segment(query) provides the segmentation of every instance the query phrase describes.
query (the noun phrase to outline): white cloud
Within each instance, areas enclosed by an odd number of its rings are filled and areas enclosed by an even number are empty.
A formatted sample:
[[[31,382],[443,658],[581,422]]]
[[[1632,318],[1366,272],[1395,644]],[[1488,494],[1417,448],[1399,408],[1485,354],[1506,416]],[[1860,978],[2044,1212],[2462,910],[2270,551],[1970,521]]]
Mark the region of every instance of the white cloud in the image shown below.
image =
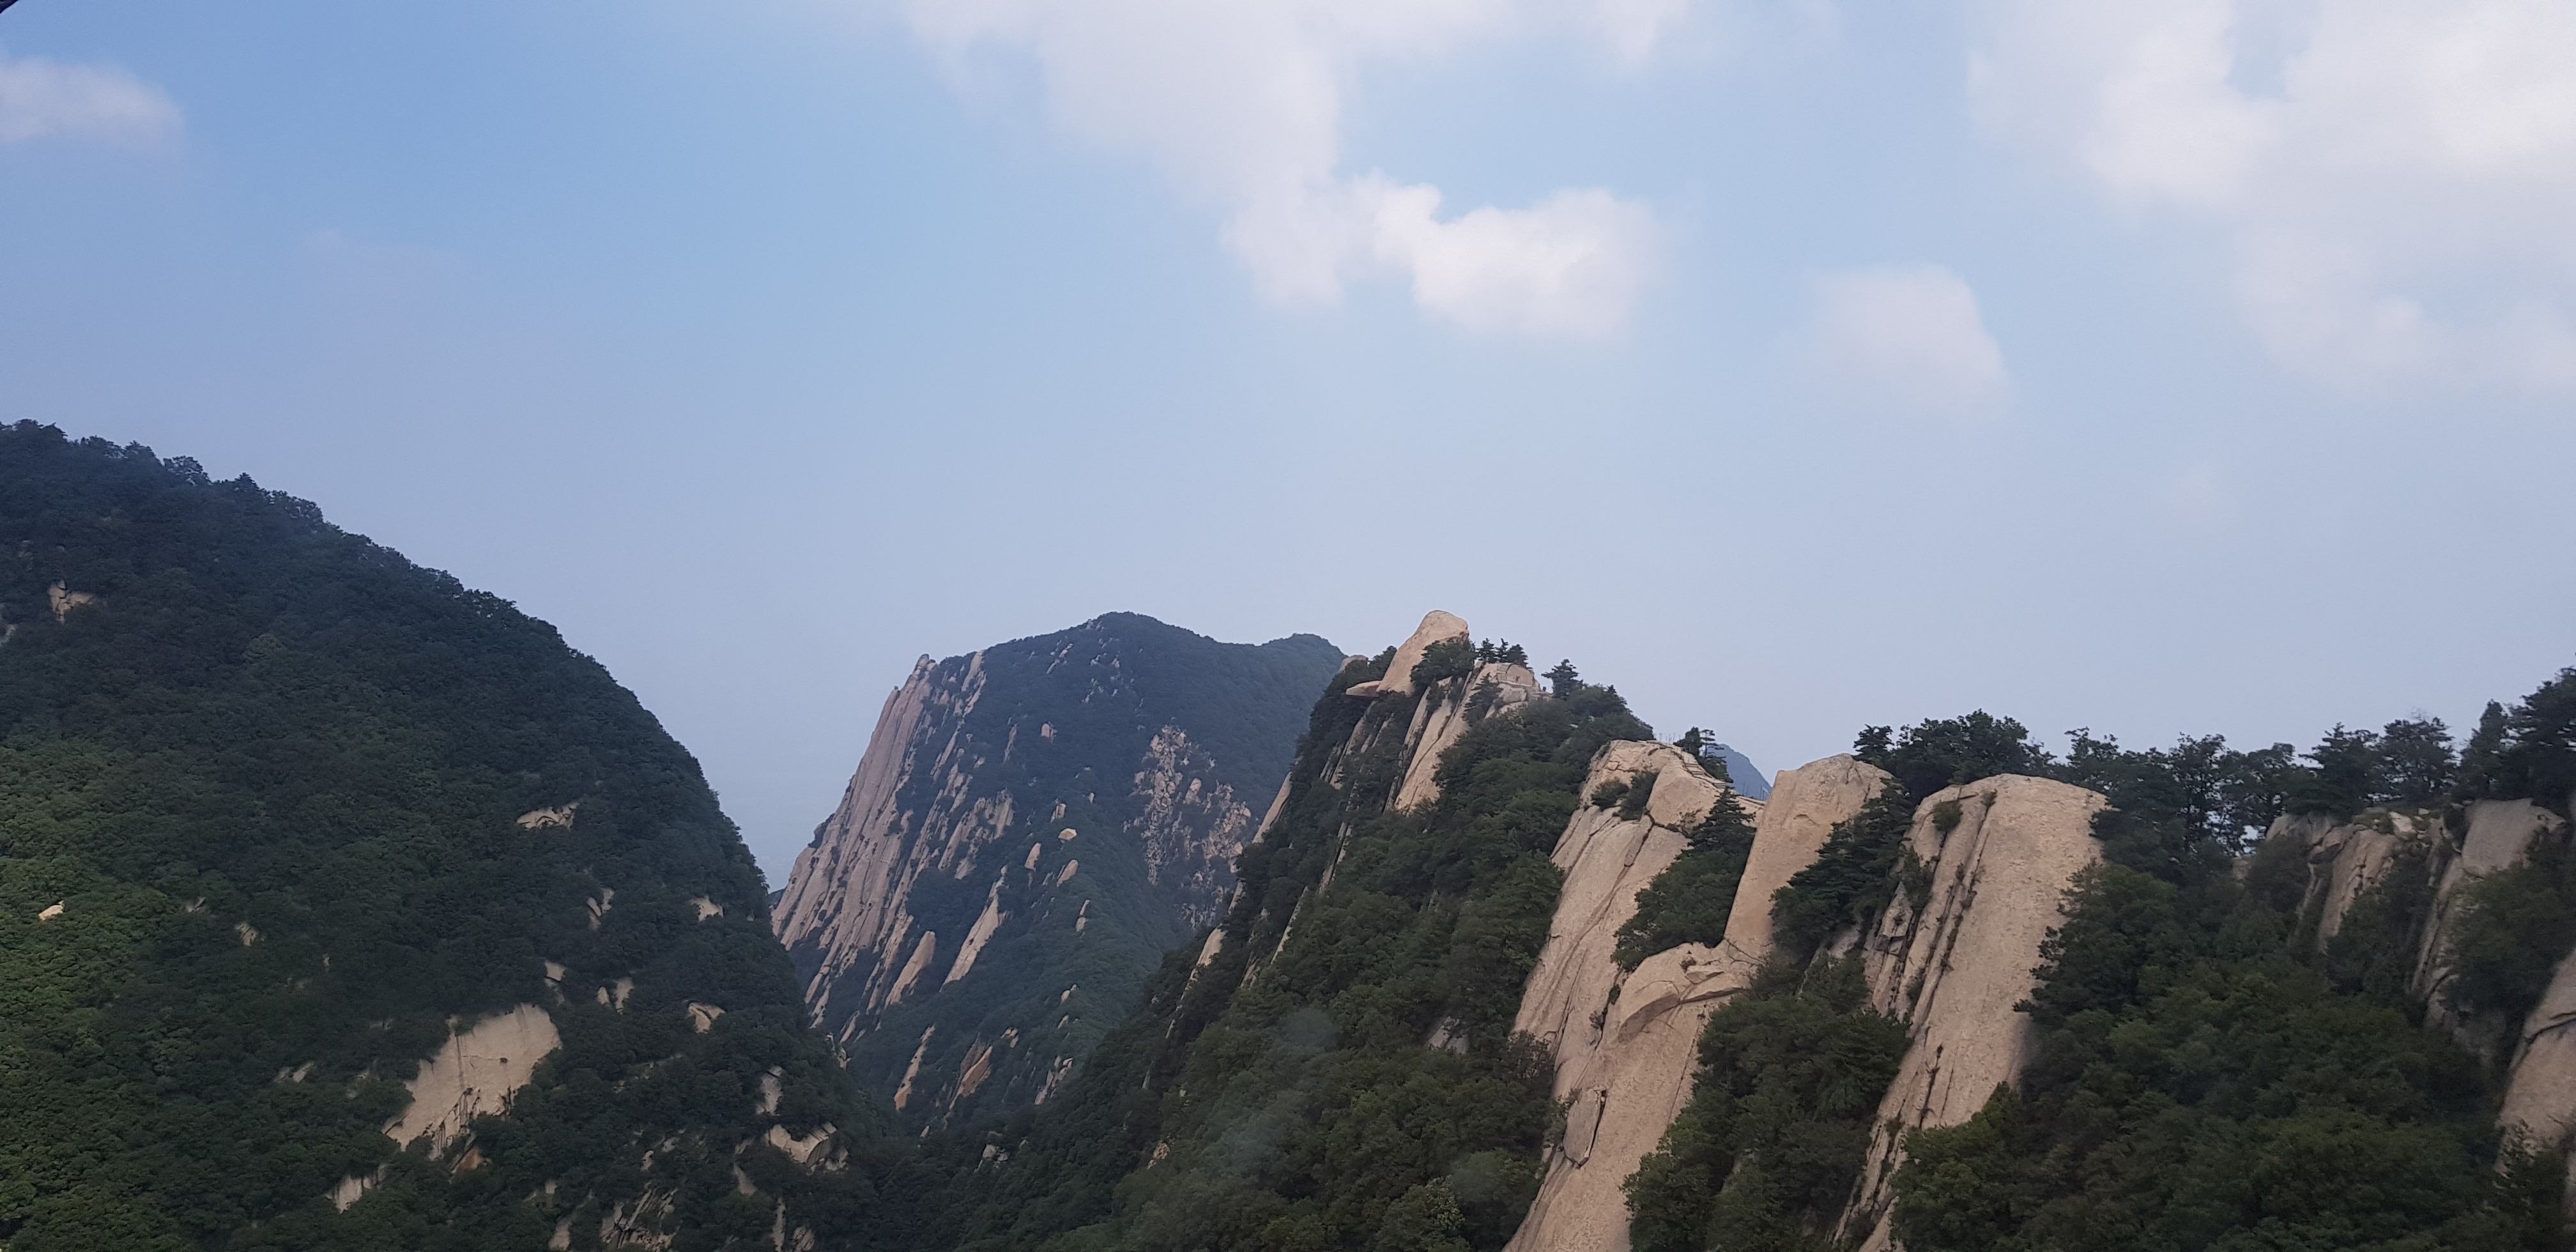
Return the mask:
[[[907,0],[911,25],[921,40],[953,59],[984,49],[1026,53],[1038,66],[1053,120],[1084,140],[1147,157],[1194,194],[1219,204],[1233,216],[1223,235],[1266,297],[1283,302],[1333,302],[1350,282],[1381,275],[1408,279],[1422,309],[1472,330],[1549,337],[1600,337],[1618,328],[1650,273],[1657,230],[1650,209],[1598,189],[1565,189],[1527,210],[1483,207],[1442,219],[1438,188],[1341,171],[1339,141],[1345,89],[1363,62],[1432,58],[1468,41],[1544,29],[1562,15],[1534,7],[1552,0],[1274,0],[1214,4],[1198,0]],[[1646,56],[1687,0],[1593,0],[1569,15],[1593,26],[1623,60]]]
[[[0,144],[58,137],[132,145],[152,144],[176,133],[180,126],[180,111],[163,93],[115,67],[59,63],[40,57],[12,58],[0,52]]]
[[[1800,344],[1807,365],[1827,391],[1858,404],[1926,415],[1971,416],[1995,411],[2008,396],[2009,379],[2000,349],[1985,326],[1975,294],[1968,284],[1946,268],[1928,265],[1851,270],[1820,276],[1814,283],[1815,311]]]
[[[2576,219],[2576,6],[2561,0],[2111,0],[2077,6],[2040,0],[1988,0],[1985,42],[1971,70],[1984,117],[1999,132],[2066,157],[2129,210],[2172,212],[2219,227],[2235,252],[2236,295],[2251,325],[2280,360],[2354,391],[2431,380],[2554,390],[2576,389],[2576,235],[2565,224]]]

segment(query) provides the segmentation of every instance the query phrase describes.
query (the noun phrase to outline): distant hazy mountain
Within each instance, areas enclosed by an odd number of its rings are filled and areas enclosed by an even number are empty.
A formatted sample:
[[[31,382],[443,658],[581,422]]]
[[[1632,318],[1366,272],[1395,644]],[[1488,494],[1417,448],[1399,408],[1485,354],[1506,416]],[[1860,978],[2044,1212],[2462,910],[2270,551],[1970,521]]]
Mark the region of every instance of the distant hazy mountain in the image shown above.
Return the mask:
[[[1725,760],[1731,781],[1737,790],[1750,799],[1768,800],[1772,787],[1770,777],[1742,753],[1728,745],[1720,743],[1703,750],[1705,755],[1715,755]]]
[[[937,663],[925,656],[888,700],[842,802],[798,858],[777,909],[777,930],[796,960],[813,1020],[842,1042],[852,1071],[910,1122],[946,1123],[967,1114],[1029,1108],[1057,1095],[1104,1032],[1123,1018],[1161,955],[1222,917],[1235,885],[1234,861],[1276,795],[1314,700],[1344,658],[1327,640],[1303,634],[1256,646],[1221,643],[1140,615],[1121,613]]]

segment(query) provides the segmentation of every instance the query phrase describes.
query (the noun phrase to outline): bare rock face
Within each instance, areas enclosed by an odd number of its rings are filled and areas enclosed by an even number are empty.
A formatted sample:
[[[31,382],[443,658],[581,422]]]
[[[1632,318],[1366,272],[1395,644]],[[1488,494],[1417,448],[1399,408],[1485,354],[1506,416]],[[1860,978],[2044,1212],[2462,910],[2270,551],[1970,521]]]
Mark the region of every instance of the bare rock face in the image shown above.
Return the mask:
[[[903,1088],[906,1117],[937,1121],[976,1101],[988,1109],[1032,1103],[1114,1025],[1161,955],[1222,914],[1234,888],[1233,861],[1255,830],[1255,808],[1279,787],[1312,703],[1343,660],[1339,649],[1308,635],[1257,646],[1219,643],[1137,615],[1112,614],[1079,627],[938,662],[924,656],[888,700],[841,802],[797,859],[772,921],[797,964],[811,1020],[841,1041],[853,1072],[882,1096]]]
[[[2416,814],[2387,815],[2384,825],[2342,824],[2325,815],[2286,816],[2276,819],[2265,839],[2284,838],[2305,849],[2309,877],[2300,915],[2317,917],[2315,947],[2321,952],[2341,930],[2345,917],[2362,894],[2385,882],[2400,854],[2411,849],[2433,855],[2436,836]]]
[[[1391,806],[1397,809],[1411,808],[1436,800],[1440,791],[1435,777],[1440,757],[1470,726],[1490,715],[1510,711],[1547,695],[1538,678],[1524,665],[1505,663],[1479,664],[1462,682],[1442,682],[1438,691],[1419,705],[1407,738],[1413,754]],[[1459,622],[1462,635],[1466,624]]]
[[[1215,760],[1176,725],[1157,730],[1133,779],[1133,794],[1143,801],[1143,813],[1130,823],[1142,850],[1148,883],[1171,893],[1180,903],[1184,922],[1195,929],[1218,921],[1233,885],[1233,861],[1253,832],[1252,812],[1231,785],[1218,780]]]
[[[1364,775],[1372,781],[1365,794],[1348,795],[1371,811],[1412,807],[1436,802],[1440,792],[1436,776],[1441,760],[1466,732],[1491,719],[1506,716],[1551,696],[1524,665],[1482,662],[1465,675],[1437,680],[1418,692],[1410,682],[1390,691],[1383,680],[1357,681],[1343,688],[1343,694],[1370,701],[1342,741],[1325,749],[1310,776],[1304,773],[1284,779],[1250,842],[1258,845],[1300,796],[1346,793]],[[1293,934],[1309,900],[1331,887],[1339,856],[1351,832],[1346,822],[1337,835],[1335,858],[1324,867],[1318,881],[1283,910],[1262,908],[1237,959],[1242,962],[1238,985],[1252,985]],[[1435,610],[1390,660],[1389,673],[1408,676],[1431,643],[1470,638],[1467,622]],[[1227,950],[1227,932],[1219,929],[1205,939],[1190,981],[1195,985]],[[1343,671],[1368,665],[1369,657],[1344,657]],[[1391,772],[1392,781],[1378,788],[1381,769]]]
[[[1983,1107],[1998,1085],[2015,1082],[2037,1049],[2037,1028],[2014,1007],[2033,991],[2042,942],[2064,918],[2065,899],[2076,877],[2102,857],[2090,823],[2107,802],[2094,792],[2050,779],[2005,775],[1939,791],[1917,807],[1907,846],[1929,873],[1928,889],[1919,896],[1902,891],[1859,945],[1875,1010],[1908,1023],[1910,1044],[1878,1112],[1857,1196],[1841,1221],[1844,1238],[1863,1238],[1864,1249],[1890,1249],[1891,1180],[1903,1161],[1902,1138],[1913,1129],[1962,1124]]]
[[[2474,802],[2455,812],[2373,810],[2347,822],[2321,815],[2283,816],[2266,833],[2265,842],[2285,841],[2305,854],[2309,876],[2303,908],[2316,919],[2316,944],[2320,950],[2338,934],[2357,899],[2398,872],[2421,874],[2432,889],[2431,919],[2419,941],[2408,991],[2426,1007],[2426,1023],[2493,1061],[2504,1062],[2529,1050],[2532,1025],[2516,1036],[2514,1023],[2485,1019],[2452,1006],[2449,993],[2453,980],[2451,942],[2460,918],[2461,890],[2484,875],[2524,863],[2535,840],[2561,832],[2564,820],[2527,800]]]
[[[406,1085],[412,1096],[404,1111],[386,1125],[385,1134],[400,1145],[427,1136],[433,1156],[442,1156],[464,1136],[475,1117],[506,1113],[511,1098],[530,1082],[537,1064],[561,1046],[560,1034],[545,1009],[524,1003],[505,1013],[481,1019],[454,1033]]]
[[[2525,863],[2538,841],[2565,837],[2565,820],[2528,800],[2476,801],[2453,813],[2371,811],[2347,823],[2323,816],[2284,816],[2267,831],[2266,841],[2285,840],[2304,851],[2310,875],[2305,903],[2316,914],[2319,947],[2332,939],[2358,896],[2401,870],[2425,875],[2432,888],[2431,920],[2419,942],[2410,992],[2425,1005],[2427,1027],[2447,1032],[2467,1047],[2507,1067],[2506,1090],[2497,1121],[2504,1132],[2538,1149],[2560,1153],[2576,1181],[2576,952],[2562,957],[2540,1002],[2519,1024],[2499,1021],[2466,1012],[2448,1002],[2454,975],[2451,944],[2461,917],[2462,890],[2484,875]]]
[[[1728,919],[1728,942],[1767,961],[1773,944],[1773,899],[1776,892],[1817,859],[1834,826],[1852,818],[1893,779],[1888,773],[1847,754],[1830,756],[1778,776],[1764,809],[1746,871]]]
[[[1404,696],[1413,694],[1412,673],[1431,644],[1471,638],[1468,624],[1462,619],[1445,611],[1433,610],[1426,615],[1414,633],[1399,646],[1385,678],[1356,684],[1346,690],[1347,695],[1358,698],[1373,698],[1379,696]]]
[[[927,656],[920,658],[904,684],[888,696],[865,753],[839,805],[796,860],[772,925],[790,950],[811,951],[816,967],[806,991],[809,1008],[820,1021],[837,993],[864,999],[870,1008],[883,1005],[901,968],[892,953],[914,930],[907,904],[912,884],[926,871],[967,862],[1000,838],[1011,817],[1011,796],[959,808],[954,790],[938,789],[918,815],[899,808],[899,793],[919,777],[962,776],[954,733],[942,741],[921,732],[955,726],[972,713],[984,687],[981,652],[946,672]],[[847,974],[865,966],[868,975],[858,986],[844,986]]]
[[[1566,875],[1551,933],[1524,996],[1514,1027],[1547,1043],[1556,1062],[1556,1098],[1568,1102],[1568,1127],[1536,1198],[1510,1246],[1513,1252],[1626,1252],[1630,1222],[1622,1186],[1690,1098],[1700,1035],[1709,1015],[1749,984],[1769,955],[1771,895],[1815,858],[1832,826],[1856,814],[1888,776],[1843,755],[1781,774],[1768,804],[1740,801],[1756,815],[1755,844],[1721,945],[1684,944],[1650,956],[1626,974],[1615,963],[1616,931],[1635,914],[1637,894],[1685,850],[1685,832],[1712,808],[1725,787],[1679,750],[1662,744],[1622,742],[1606,746],[1591,764],[1584,795],[1611,781],[1657,777],[1645,814],[1635,819],[1586,805],[1571,819],[1553,858]]]
[[[2460,918],[2460,890],[2475,878],[2522,863],[2536,838],[2564,827],[2558,816],[2526,800],[2476,802],[2466,807],[2465,830],[2455,848],[2436,840],[2437,858],[2431,868],[2437,883],[2432,923],[2423,939],[2411,991],[2426,1004],[2426,1025],[2447,1030],[2474,1050],[2494,1057],[2505,1043],[2500,1039],[2509,1024],[2471,1020],[2448,1003],[2453,976],[2450,955],[2451,936]]]

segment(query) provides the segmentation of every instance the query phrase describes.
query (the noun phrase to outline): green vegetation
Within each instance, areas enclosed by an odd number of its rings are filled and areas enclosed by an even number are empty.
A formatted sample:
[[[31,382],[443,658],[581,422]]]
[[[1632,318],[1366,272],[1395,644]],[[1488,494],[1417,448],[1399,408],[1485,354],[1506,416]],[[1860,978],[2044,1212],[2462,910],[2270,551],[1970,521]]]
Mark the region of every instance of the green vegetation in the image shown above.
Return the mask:
[[[2232,754],[2217,739],[2184,740],[2172,751],[2134,753],[2081,733],[2065,772],[2115,800],[2095,823],[2110,861],[2078,884],[2066,923],[2050,938],[2030,1008],[2042,1045],[2019,1093],[2003,1089],[1968,1125],[1913,1134],[1897,1184],[1896,1234],[1916,1252],[2129,1249],[2562,1249],[2560,1163],[2501,1141],[2493,1121],[2498,1075],[2422,1021],[2405,988],[2433,897],[2421,849],[2408,850],[2354,905],[2321,955],[2312,918],[2298,915],[2308,870],[2296,846],[2264,845],[2243,874],[2231,854],[2244,832],[2284,808],[2339,814],[2357,804],[2419,801],[2453,776],[2441,724],[2420,719],[2375,734],[2338,729],[2298,764],[2287,747]],[[2531,865],[2472,886],[2458,943],[2462,999],[2518,1018],[2576,936],[2563,901],[2566,853],[2538,848]],[[2546,760],[2547,722],[2509,749]]]
[[[2305,755],[2286,745],[2236,752],[2214,735],[2140,752],[2078,730],[2063,761],[2038,748],[2017,722],[1984,714],[1862,733],[1856,750],[1899,780],[1832,834],[1819,860],[1776,896],[1774,920],[1786,962],[1710,1020],[1695,1098],[1628,1186],[1638,1249],[1833,1249],[1831,1221],[1849,1199],[1872,1113],[1902,1051],[1903,1030],[1857,1011],[1856,973],[1845,962],[1797,960],[1849,926],[1867,925],[1922,873],[1902,847],[1916,804],[1941,788],[2006,771],[2053,777],[2102,791],[2114,804],[2094,821],[2109,862],[2080,880],[2066,924],[2051,936],[2029,1010],[2042,1045],[2018,1092],[2003,1088],[1970,1124],[1913,1134],[1897,1181],[1896,1234],[1914,1252],[2121,1252],[2277,1249],[2565,1249],[2558,1159],[2500,1140],[2493,1120],[2499,1074],[2423,1022],[2407,988],[2434,899],[2425,847],[2403,847],[2319,951],[2315,916],[2301,916],[2308,867],[2289,844],[2261,848],[2246,873],[2239,851],[2283,811],[2350,817],[2380,805],[2436,809],[2466,799],[2531,797],[2562,804],[2576,710],[2576,670],[2511,709],[2492,708],[2459,759],[2440,721],[2408,718],[2371,733],[2338,728]],[[2454,924],[2454,1003],[2518,1021],[2576,939],[2576,852],[2561,838],[2465,889]],[[1955,804],[1931,809],[1936,826],[1961,820]]]
[[[1445,680],[1466,677],[1479,662],[1477,649],[1466,640],[1462,638],[1435,642],[1427,646],[1422,657],[1411,673],[1411,681],[1418,687]]]
[[[2300,867],[2267,863],[2246,886],[2221,872],[2183,887],[2117,864],[2096,871],[2080,886],[2067,924],[2051,939],[2030,1011],[2043,1040],[2020,1095],[2004,1089],[1967,1125],[1914,1133],[1897,1179],[1896,1234],[1917,1252],[2262,1248],[2477,1250],[2558,1248],[2559,1163],[2499,1150],[2489,1087],[2473,1058],[2411,1020],[2403,1005],[2336,982],[2295,958],[2289,945]]]
[[[2556,962],[2576,944],[2576,849],[2563,829],[2557,836],[2537,840],[2522,864],[2488,874],[2462,889],[2450,935],[2454,978],[2445,992],[2454,1007],[2517,1023],[2541,1000]],[[2456,792],[2463,799],[2530,799],[2567,817],[2576,781],[2576,670],[2565,670],[2510,711],[2491,703],[2458,766]]]
[[[2570,805],[2576,805],[2576,668],[2565,669],[2508,712],[2490,703],[2461,763],[2459,789],[2464,797],[2476,799],[2530,799],[2564,816],[2573,816]]]
[[[1913,801],[1919,801],[1944,788],[2002,774],[2049,775],[2054,760],[2017,719],[1996,717],[1981,710],[1953,719],[1932,719],[1894,734],[1887,726],[1865,727],[1856,738],[1854,756],[1893,775]]]
[[[1635,778],[1615,778],[1607,780],[1595,788],[1590,799],[1595,808],[1616,811],[1620,820],[1633,821],[1643,817],[1661,773],[1648,773]]]
[[[1389,656],[1344,670],[1314,709],[1279,823],[1239,860],[1243,892],[1226,921],[1220,953],[1201,969],[1176,956],[1153,983],[1140,1017],[1104,1043],[1058,1113],[1016,1120],[950,1152],[961,1164],[988,1143],[1011,1153],[1007,1163],[967,1173],[947,1206],[955,1215],[936,1242],[984,1252],[1023,1248],[1484,1250],[1507,1242],[1538,1185],[1541,1150],[1558,1123],[1546,1053],[1510,1031],[1523,985],[1547,936],[1560,879],[1548,856],[1574,809],[1589,759],[1609,740],[1649,736],[1615,691],[1563,676],[1564,696],[1475,724],[1440,761],[1441,799],[1417,812],[1384,811],[1415,700],[1354,701],[1342,689],[1383,675]]]
[[[1685,943],[1716,944],[1724,939],[1726,926],[1753,843],[1754,827],[1743,806],[1730,790],[1687,835],[1688,843],[1682,854],[1638,895],[1636,913],[1618,930],[1615,959],[1622,969],[1633,970],[1648,956]]]
[[[1718,743],[1709,731],[1693,725],[1674,741],[1674,746],[1692,759],[1698,762],[1715,778],[1728,784],[1731,788],[1737,785],[1725,752],[1725,745]]]
[[[1900,886],[1900,871],[1914,862],[1904,843],[1916,805],[1894,785],[1878,791],[1856,816],[1834,827],[1817,859],[1774,894],[1774,941],[1780,952],[1799,959],[1812,954],[1839,931],[1873,922],[1891,901]]]
[[[90,1249],[539,1247],[568,1218],[575,1248],[596,1247],[603,1218],[650,1195],[677,1249],[766,1236],[778,1205],[828,1239],[884,1233],[869,1197],[891,1168],[864,1141],[850,1170],[811,1175],[754,1141],[774,1119],[800,1135],[826,1121],[863,1132],[869,1123],[821,1041],[806,1032],[791,969],[768,935],[760,877],[691,759],[601,667],[507,604],[330,526],[312,505],[240,480],[213,483],[194,465],[21,422],[0,437],[0,1043],[0,1239],[14,1252]],[[464,1161],[399,1152],[379,1131],[409,1099],[400,1082],[444,1041],[448,1023],[523,1003],[546,1007],[564,1041],[506,1118],[478,1121]],[[381,1182],[344,1214],[326,1196],[352,1174]],[[578,804],[569,827],[524,828],[521,813]],[[762,1077],[783,1079],[778,1118],[754,1114]],[[633,978],[623,1012],[596,1002],[595,989]],[[690,1028],[688,1001],[726,1010],[705,1034]],[[692,896],[724,908],[702,922]],[[738,1194],[737,1164],[761,1191]]]
[[[1711,1017],[1700,1044],[1700,1063],[1691,1101],[1626,1185],[1632,1215],[1632,1246],[1639,1252],[1699,1252],[1703,1249],[1830,1252],[1834,1222],[1852,1191],[1868,1146],[1871,1119],[1907,1046],[1904,1025],[1865,1009],[1866,987],[1856,959],[1827,960],[1806,969],[1777,966]]]

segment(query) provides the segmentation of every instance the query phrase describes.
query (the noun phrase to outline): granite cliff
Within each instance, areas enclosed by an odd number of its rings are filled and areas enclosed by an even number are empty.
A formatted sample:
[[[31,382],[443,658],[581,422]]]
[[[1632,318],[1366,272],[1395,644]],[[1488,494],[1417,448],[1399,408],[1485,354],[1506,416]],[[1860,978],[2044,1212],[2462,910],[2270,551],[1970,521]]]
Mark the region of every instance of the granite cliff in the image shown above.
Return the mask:
[[[1344,658],[1321,638],[1300,635],[1257,646],[1222,644],[1135,614],[1110,614],[1074,628],[936,662],[925,656],[888,699],[842,801],[797,858],[774,915],[775,930],[795,960],[811,1020],[841,1043],[851,1071],[909,1123],[943,1123],[962,1115],[1030,1107],[1055,1097],[1103,1033],[1120,1019],[1162,953],[1220,918],[1234,888],[1234,861],[1279,790],[1304,712]]]
[[[1646,957],[1632,972],[1617,967],[1616,934],[1635,912],[1637,894],[1677,859],[1687,830],[1718,801],[1721,785],[1676,749],[1657,743],[1617,743],[1594,758],[1585,792],[1652,772],[1657,778],[1647,809],[1633,818],[1601,808],[1579,810],[1560,840],[1555,859],[1566,875],[1549,939],[1521,1001],[1514,1027],[1548,1045],[1554,1064],[1556,1097],[1568,1107],[1566,1131],[1548,1160],[1545,1178],[1511,1248],[1604,1252],[1628,1247],[1628,1213],[1622,1187],[1689,1097],[1702,1026],[1715,1007],[1747,987],[1770,953],[1771,895],[1814,858],[1832,827],[1855,814],[1886,776],[1847,757],[1833,757],[1781,775],[1757,810],[1755,841],[1721,943],[1686,943]]]
[[[2423,1005],[2427,1026],[2450,1036],[2504,1074],[2499,1124],[2531,1145],[2558,1157],[2576,1180],[2576,944],[2554,961],[2536,1003],[2502,1002],[2463,985],[2462,934],[2477,886],[2534,871],[2535,863],[2564,861],[2571,833],[2566,818],[2527,799],[2478,801],[2448,809],[2376,809],[2346,821],[2327,816],[2285,817],[2274,824],[2267,837],[2301,853],[2307,876],[2301,908],[2317,951],[2328,951],[2356,913],[2398,900],[2416,900],[2416,924],[2402,928],[2407,994]]]

